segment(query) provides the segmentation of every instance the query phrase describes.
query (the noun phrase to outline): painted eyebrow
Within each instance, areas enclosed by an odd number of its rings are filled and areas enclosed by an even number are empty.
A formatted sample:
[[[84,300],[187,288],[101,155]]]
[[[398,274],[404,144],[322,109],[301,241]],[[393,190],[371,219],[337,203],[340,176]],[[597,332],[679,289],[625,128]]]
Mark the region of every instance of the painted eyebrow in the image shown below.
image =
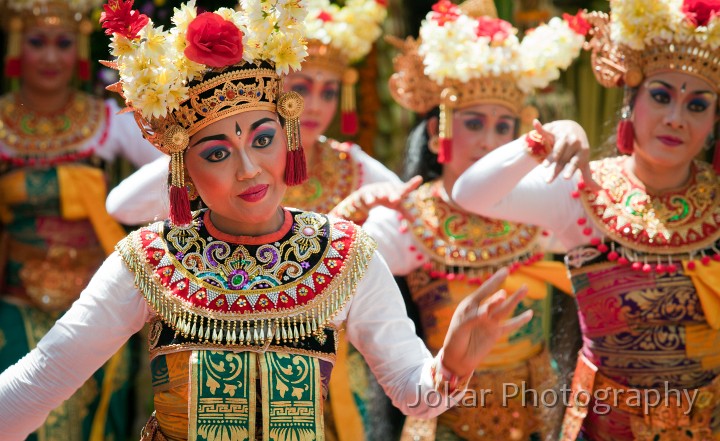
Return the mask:
[[[653,84],[657,83],[671,90],[675,90],[675,88],[671,85],[667,83],[660,80],[654,80],[650,82],[649,82],[647,87],[651,87]],[[710,90],[698,90],[696,91],[689,92],[692,94],[709,94],[714,96],[715,94],[716,93]]]
[[[482,117],[486,118],[487,116],[488,115],[482,112],[470,111],[462,111],[461,110],[460,115],[467,116],[473,116]],[[501,115],[497,118],[502,119],[509,119],[513,120],[516,118],[510,115]]]
[[[296,77],[300,77],[300,79],[301,79],[308,82],[313,82],[314,80],[313,78],[307,75],[301,74],[303,73],[296,72],[295,75]]]
[[[219,134],[215,135],[210,135],[202,138],[193,144],[191,147],[193,147],[201,143],[209,141],[213,141],[217,140],[224,141],[228,140],[227,136],[223,134]]]
[[[267,122],[277,122],[276,120],[268,117],[259,120],[255,122],[250,125],[250,130],[251,132],[258,128],[261,125]]]

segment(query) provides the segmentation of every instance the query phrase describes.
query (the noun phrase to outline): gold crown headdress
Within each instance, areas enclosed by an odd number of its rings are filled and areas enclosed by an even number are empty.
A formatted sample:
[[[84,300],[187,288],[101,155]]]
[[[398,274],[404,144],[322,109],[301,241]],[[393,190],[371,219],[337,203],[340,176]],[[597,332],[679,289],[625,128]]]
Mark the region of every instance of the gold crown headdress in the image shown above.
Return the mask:
[[[21,73],[20,58],[22,32],[30,27],[42,25],[63,26],[78,32],[79,36],[78,45],[78,77],[85,82],[90,78],[89,52],[89,37],[93,27],[87,17],[92,10],[99,7],[104,0],[0,0],[0,4],[13,11],[15,15],[8,21],[8,43],[5,58],[5,77],[10,78],[19,78]]]
[[[453,109],[483,102],[502,104],[517,114],[531,118],[534,114],[531,108],[523,107],[526,96],[536,89],[543,88],[559,77],[560,70],[566,69],[579,54],[584,41],[584,28],[573,25],[574,16],[557,17],[527,33],[521,42],[516,36],[517,30],[509,23],[498,18],[492,0],[470,0],[458,6],[447,0],[439,0],[421,24],[419,41],[409,38],[403,43],[395,42],[403,52],[394,59],[395,72],[390,79],[389,85],[392,96],[401,105],[418,113],[424,113],[440,105],[440,151],[437,160],[442,163],[450,159],[452,128],[451,122]]]
[[[605,87],[626,86],[632,88],[639,86],[643,79],[661,71],[675,71],[695,75],[705,80],[717,91],[720,87],[720,56],[717,51],[720,46],[720,1],[679,0],[610,0],[611,16],[598,12],[586,13],[586,19],[592,26],[592,37],[586,48],[592,51],[591,60],[594,74],[598,82]],[[617,148],[623,153],[631,153],[634,145],[634,130],[630,119],[631,109],[631,92],[627,91],[625,95],[621,121],[618,125]]]
[[[289,151],[284,181],[289,185],[297,185],[307,178],[305,159],[299,133],[299,117],[303,107],[302,97],[295,92],[282,93],[281,77],[292,69],[297,71],[306,54],[303,21],[306,13],[300,5],[301,0],[242,0],[240,12],[225,7],[213,12],[198,14],[193,0],[176,10],[172,19],[174,27],[166,31],[153,25],[148,17],[132,9],[134,0],[109,0],[101,17],[102,26],[113,38],[111,44],[116,61],[105,63],[120,71],[120,82],[108,87],[124,96],[128,111],[134,111],[136,120],[146,138],[164,153],[171,155],[171,220],[176,225],[188,225],[191,220],[188,192],[185,186],[183,156],[192,135],[217,120],[249,110],[267,110],[276,112],[284,119]]]
[[[308,43],[308,56],[302,66],[311,66],[337,73],[341,78],[342,85],[341,96],[341,130],[343,134],[351,135],[356,133],[358,126],[356,110],[354,86],[358,79],[358,71],[348,66],[364,58],[370,50],[373,43],[381,34],[381,25],[387,15],[387,0],[349,0],[341,7],[332,3],[328,0],[305,0],[308,12],[306,24]]]

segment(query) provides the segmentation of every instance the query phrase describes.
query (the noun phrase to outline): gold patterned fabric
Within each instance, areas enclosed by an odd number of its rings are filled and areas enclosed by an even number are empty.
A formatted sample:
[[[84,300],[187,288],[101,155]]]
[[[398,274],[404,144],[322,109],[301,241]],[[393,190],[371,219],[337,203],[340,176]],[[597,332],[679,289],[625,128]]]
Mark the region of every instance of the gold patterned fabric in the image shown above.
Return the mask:
[[[442,182],[435,181],[423,185],[414,192],[402,204],[403,211],[410,223],[410,231],[421,246],[424,253],[430,257],[432,263],[427,269],[443,274],[457,273],[461,278],[474,279],[488,277],[501,267],[515,263],[529,261],[539,253],[538,241],[542,234],[541,230],[534,226],[487,218],[469,213],[443,200],[441,193]]]
[[[316,162],[308,170],[308,180],[304,183],[296,186],[288,187],[283,202],[284,206],[300,208],[321,213],[328,213],[346,197],[358,188],[360,184],[360,173],[358,165],[354,162],[349,152],[349,145],[334,140],[323,139],[317,147]]]
[[[558,381],[545,345],[549,315],[548,283],[553,283],[558,272],[549,266],[546,272],[525,271],[548,262],[538,262],[538,242],[542,233],[537,227],[486,218],[468,213],[444,201],[441,191],[441,182],[435,181],[421,186],[403,201],[403,213],[408,222],[408,228],[423,255],[431,261],[407,275],[407,281],[413,301],[418,307],[426,344],[435,354],[441,348],[453,314],[459,303],[476,289],[478,284],[502,266],[512,266],[513,272],[502,287],[511,292],[523,285],[529,286],[530,293],[512,314],[517,315],[529,309],[534,311],[533,319],[516,333],[498,341],[481,365],[477,366],[469,387],[483,404],[454,407],[437,418],[437,425],[409,420],[404,429],[404,439],[435,440],[438,435],[444,439],[482,441],[503,439],[528,440],[533,436],[549,434],[552,422],[545,414],[550,411],[542,406],[524,406],[520,400],[511,400],[503,407],[503,383],[521,385],[524,381],[527,388],[552,389]]]
[[[590,219],[607,238],[604,252],[597,246],[583,246],[570,251],[566,257],[577,302],[584,345],[576,373],[577,387],[590,390],[606,383],[625,389],[651,390],[676,389],[683,393],[714,386],[720,373],[720,331],[709,323],[717,311],[707,301],[718,295],[712,292],[701,294],[694,268],[713,270],[720,238],[717,177],[708,165],[698,162],[693,164],[689,181],[680,189],[660,194],[651,194],[627,171],[625,158],[610,158],[593,164],[594,177],[602,188],[598,190],[582,189],[580,196]],[[673,417],[672,409],[665,411],[663,427],[655,426],[646,417],[643,423],[633,413],[614,405],[609,413],[597,412],[593,409],[567,411],[564,431],[577,433],[585,420],[585,435],[594,440],[635,440],[714,439],[719,434],[717,424],[702,416],[694,419]],[[707,404],[711,416],[720,413],[720,400]]]

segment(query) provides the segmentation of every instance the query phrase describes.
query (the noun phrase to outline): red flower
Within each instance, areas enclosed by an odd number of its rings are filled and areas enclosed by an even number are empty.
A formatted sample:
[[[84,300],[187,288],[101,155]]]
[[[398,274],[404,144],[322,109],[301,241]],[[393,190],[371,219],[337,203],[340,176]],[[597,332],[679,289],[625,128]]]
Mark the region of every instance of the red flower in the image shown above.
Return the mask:
[[[501,19],[486,17],[481,17],[477,19],[478,26],[477,24],[476,35],[479,37],[489,37],[491,41],[500,42],[504,41],[507,37],[513,33],[513,28],[511,24]]]
[[[325,23],[333,20],[333,18],[331,14],[326,11],[322,11],[318,14],[317,18],[324,22]]]
[[[139,32],[146,26],[149,21],[148,17],[136,10],[132,10],[134,0],[109,0],[107,4],[103,5],[104,10],[101,14],[100,18],[100,22],[105,30],[106,35],[118,34],[132,40],[137,38]]]
[[[571,29],[579,35],[586,36],[592,26],[584,19],[584,10],[578,10],[577,15],[572,15],[564,13],[562,17],[568,24]]]
[[[720,0],[684,0],[682,8],[682,11],[688,19],[696,26],[706,26],[712,17],[720,13]]]
[[[243,53],[242,33],[233,22],[224,19],[220,16],[209,11],[198,15],[188,26],[187,35],[187,46],[183,52],[189,60],[212,67],[223,67],[233,65],[241,61]]]
[[[441,0],[431,7],[434,12],[432,19],[437,21],[440,26],[444,26],[445,23],[456,20],[460,14],[459,8],[449,0]]]
[[[387,7],[388,1],[389,0],[375,0],[377,4],[378,4],[383,7]]]

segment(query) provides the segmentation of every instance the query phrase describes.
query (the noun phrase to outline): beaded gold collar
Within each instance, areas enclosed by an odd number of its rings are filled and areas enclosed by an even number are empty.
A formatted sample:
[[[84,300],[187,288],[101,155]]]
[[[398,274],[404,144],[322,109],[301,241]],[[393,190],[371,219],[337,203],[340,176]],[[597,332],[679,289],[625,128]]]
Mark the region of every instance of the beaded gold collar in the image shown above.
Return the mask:
[[[28,110],[26,106],[21,105],[18,94],[9,94],[0,98],[0,142],[15,152],[15,156],[23,158],[44,159],[65,155],[77,151],[81,145],[96,134],[100,127],[107,125],[108,117],[104,102],[84,93],[74,93],[63,110],[57,113],[45,115]]]
[[[676,254],[687,253],[712,246],[720,237],[720,198],[718,177],[709,164],[699,161],[693,162],[690,180],[680,189],[658,195],[647,194],[643,184],[625,170],[626,157],[614,157],[592,163],[594,178],[602,188],[598,191],[593,191],[586,187],[580,191],[581,200],[591,220],[606,236],[624,246],[637,251],[655,254]]]
[[[465,276],[469,279],[481,278],[493,273],[502,266],[534,262],[538,255],[538,242],[543,232],[538,227],[501,220],[487,218],[469,213],[451,205],[442,198],[441,181],[435,181],[421,186],[406,199],[403,204],[404,211],[410,222],[410,232],[431,259],[428,270],[438,272],[437,276]]]

